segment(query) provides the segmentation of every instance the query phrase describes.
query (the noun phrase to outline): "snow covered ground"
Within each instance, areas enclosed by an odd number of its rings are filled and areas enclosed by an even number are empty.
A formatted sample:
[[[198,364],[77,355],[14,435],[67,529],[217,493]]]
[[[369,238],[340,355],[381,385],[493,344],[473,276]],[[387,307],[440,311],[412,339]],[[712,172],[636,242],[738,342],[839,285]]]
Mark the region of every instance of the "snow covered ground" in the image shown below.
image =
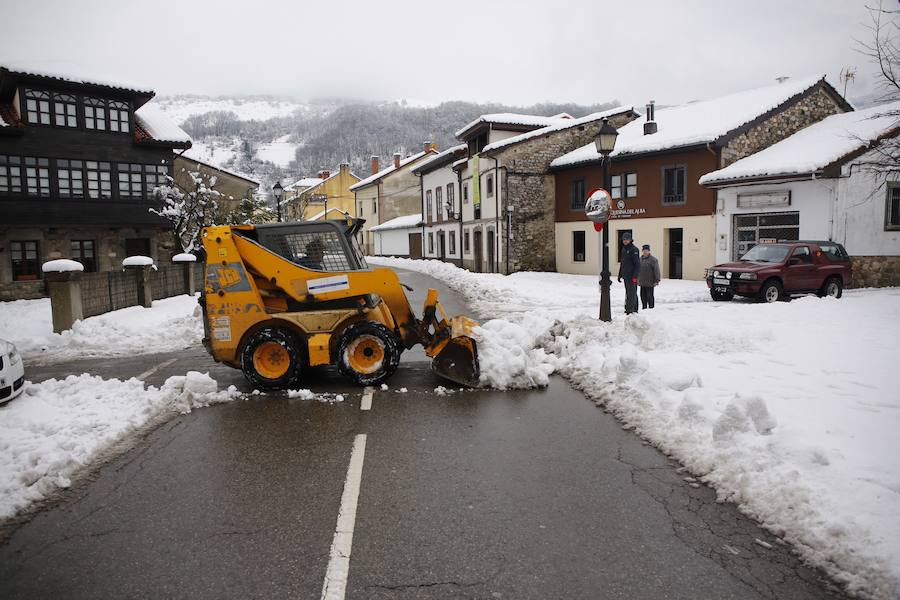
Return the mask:
[[[550,372],[558,371],[637,433],[682,462],[693,473],[716,490],[721,501],[731,501],[795,547],[809,561],[864,597],[900,598],[900,402],[894,370],[900,362],[900,289],[847,290],[842,299],[804,297],[787,303],[711,302],[704,282],[664,280],[656,290],[657,308],[625,318],[622,285],[613,284],[613,324],[599,323],[597,277],[549,273],[473,274],[442,262],[369,258],[370,263],[411,269],[435,276],[466,296],[484,321],[479,350],[486,383],[499,387],[521,387],[543,383]]]
[[[27,365],[30,359],[42,362],[89,356],[116,356],[170,351],[188,347],[202,340],[203,328],[196,297],[183,295],[155,301],[150,309],[135,306],[88,318],[76,323],[72,329],[60,334],[53,333],[50,300],[46,299],[0,302],[0,338],[13,342],[22,354]]]
[[[28,384],[23,395],[0,407],[0,519],[7,518],[60,488],[68,487],[73,474],[93,461],[104,450],[126,435],[155,419],[238,398],[242,395],[232,387],[226,390],[218,390],[217,383],[206,374],[190,371],[184,376],[170,377],[160,388],[146,387],[137,379],[122,381],[115,379],[106,380],[89,374],[73,375],[61,380],[51,379],[38,384]]]
[[[265,144],[260,144],[256,149],[256,156],[261,160],[271,162],[282,167],[286,167],[295,159],[296,151],[300,144],[286,141],[289,136],[285,135],[270,142]]]

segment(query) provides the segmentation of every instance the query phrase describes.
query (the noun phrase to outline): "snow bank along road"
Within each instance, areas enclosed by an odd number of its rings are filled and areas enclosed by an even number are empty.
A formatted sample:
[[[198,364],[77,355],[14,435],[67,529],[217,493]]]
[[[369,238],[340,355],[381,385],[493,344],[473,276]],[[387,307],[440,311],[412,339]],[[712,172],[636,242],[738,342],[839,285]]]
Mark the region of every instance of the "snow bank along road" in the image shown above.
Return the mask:
[[[746,303],[712,303],[703,282],[664,281],[657,291],[657,308],[625,318],[622,311],[623,290],[614,288],[614,323],[608,326],[596,320],[599,299],[595,277],[525,272],[509,276],[470,273],[443,262],[397,259],[371,260],[424,272],[445,281],[490,320],[484,324],[482,361],[487,377],[499,387],[523,387],[546,380],[547,373],[558,371],[636,432],[679,460],[696,476],[716,489],[720,500],[732,501],[854,592],[885,598],[900,598],[900,436],[900,400],[894,375],[900,356],[900,289],[850,291],[840,300],[810,297],[772,305]]]

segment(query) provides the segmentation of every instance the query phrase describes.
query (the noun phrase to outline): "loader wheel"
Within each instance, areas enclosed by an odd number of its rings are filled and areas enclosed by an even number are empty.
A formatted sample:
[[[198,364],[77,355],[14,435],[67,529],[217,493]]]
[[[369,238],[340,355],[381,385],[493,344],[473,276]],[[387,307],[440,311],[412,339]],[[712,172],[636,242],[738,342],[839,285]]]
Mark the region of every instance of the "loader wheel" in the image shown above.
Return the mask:
[[[340,337],[338,360],[339,370],[344,376],[360,385],[373,385],[381,383],[392,375],[398,366],[401,350],[397,337],[385,326],[376,322],[366,321],[349,326]]]
[[[247,380],[259,389],[287,389],[299,380],[303,359],[300,342],[293,333],[283,328],[275,327],[266,327],[254,333],[246,343],[241,354],[243,372]]]

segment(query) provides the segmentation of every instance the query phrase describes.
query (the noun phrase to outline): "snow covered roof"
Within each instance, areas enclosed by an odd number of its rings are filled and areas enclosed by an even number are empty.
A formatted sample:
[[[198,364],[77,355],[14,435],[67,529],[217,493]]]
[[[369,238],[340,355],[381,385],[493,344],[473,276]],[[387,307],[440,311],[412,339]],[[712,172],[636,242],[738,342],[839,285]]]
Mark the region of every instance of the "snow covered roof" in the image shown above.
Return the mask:
[[[202,155],[196,154],[193,149],[188,149],[179,155],[179,156],[188,161],[197,163],[216,170],[231,176],[236,177],[259,186],[261,181],[252,178],[244,174],[223,167],[219,165],[203,159]]]
[[[307,178],[302,178],[285,187],[285,190],[296,190],[294,189],[304,190],[311,187],[316,186],[324,182],[325,179],[317,177],[305,177]]]
[[[73,68],[57,68],[47,69],[34,65],[14,64],[1,64],[0,69],[0,75],[4,71],[14,74],[48,78],[68,82],[99,86],[153,96],[154,92],[151,88],[135,82],[127,82],[119,79],[113,80],[84,73],[87,69]]]
[[[656,109],[655,116],[659,131],[650,135],[643,135],[644,119],[635,120],[619,129],[619,134],[613,156],[619,156],[669,150],[677,148],[714,142],[807,91],[822,82],[837,96],[823,76],[804,78],[744,91],[713,99],[693,102],[677,106]],[[554,167],[571,166],[586,162],[599,161],[601,157],[594,144],[590,143],[556,159],[550,164]]]
[[[702,185],[712,185],[751,179],[764,179],[795,176],[816,173],[850,155],[869,147],[884,137],[897,134],[900,129],[900,101],[857,111],[832,115],[759,152],[737,161],[722,169],[707,174],[699,179]]]
[[[350,191],[354,191],[375,183],[384,177],[398,170],[392,162],[390,166],[360,181],[349,188]],[[400,169],[418,160],[427,154],[425,151],[421,151],[400,161]]]
[[[496,125],[506,125],[522,127],[532,127],[536,128],[549,126],[557,123],[562,119],[572,118],[564,113],[560,113],[560,115],[549,117],[544,116],[512,113],[493,113],[480,116],[466,125],[455,133],[456,138],[461,138],[466,132],[482,123],[488,123]]]
[[[421,174],[425,172],[441,166],[449,161],[459,153],[467,150],[467,144],[461,144],[447,149],[425,160],[409,170],[416,174]]]
[[[600,120],[603,118],[627,112],[634,112],[633,107],[627,106],[620,106],[606,111],[596,112],[577,119],[569,117],[560,119],[558,123],[537,129],[515,136],[503,139],[485,146],[483,152],[488,152],[525,141],[531,139],[585,124]]]
[[[338,212],[343,217],[348,217],[351,215],[347,212],[333,207],[326,210],[322,210],[309,218],[305,221],[316,221],[321,219],[326,216],[326,214],[333,212]]]
[[[156,104],[151,103],[144,105],[134,112],[135,116],[136,124],[145,130],[154,141],[178,144],[183,144],[190,148],[191,141],[191,137],[182,129],[167,117],[164,113]]]
[[[384,223],[371,227],[369,231],[380,231],[410,228],[416,228],[422,223],[422,213],[418,214],[408,215],[402,216],[389,220]]]

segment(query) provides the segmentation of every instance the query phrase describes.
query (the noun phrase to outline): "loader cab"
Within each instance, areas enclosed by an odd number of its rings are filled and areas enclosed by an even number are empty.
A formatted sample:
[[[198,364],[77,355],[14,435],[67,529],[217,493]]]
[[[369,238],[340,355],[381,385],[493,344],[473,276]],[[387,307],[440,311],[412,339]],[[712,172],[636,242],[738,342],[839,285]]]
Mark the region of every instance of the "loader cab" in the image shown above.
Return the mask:
[[[234,233],[255,241],[267,249],[301,267],[315,271],[332,272],[361,271],[369,270],[355,235],[365,220],[359,219],[263,224],[246,229],[238,227],[234,228]]]

